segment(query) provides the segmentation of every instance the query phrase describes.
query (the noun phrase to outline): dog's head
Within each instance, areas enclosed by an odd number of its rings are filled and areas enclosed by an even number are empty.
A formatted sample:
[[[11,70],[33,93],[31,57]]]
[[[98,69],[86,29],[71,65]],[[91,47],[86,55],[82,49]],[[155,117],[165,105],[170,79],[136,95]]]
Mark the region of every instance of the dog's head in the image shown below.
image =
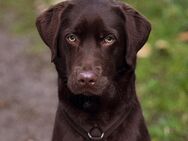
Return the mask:
[[[97,95],[101,95],[107,92],[113,91],[114,83],[123,72],[130,69],[134,70],[136,62],[136,55],[139,49],[144,45],[148,38],[151,28],[151,27],[148,21],[136,11],[128,5],[118,2],[107,0],[73,0],[71,1],[63,2],[54,6],[40,15],[37,19],[36,25],[43,40],[50,48],[52,53],[52,62],[53,60],[60,71],[58,75],[65,74],[68,79],[67,85],[73,94]],[[55,60],[58,59],[58,64]]]

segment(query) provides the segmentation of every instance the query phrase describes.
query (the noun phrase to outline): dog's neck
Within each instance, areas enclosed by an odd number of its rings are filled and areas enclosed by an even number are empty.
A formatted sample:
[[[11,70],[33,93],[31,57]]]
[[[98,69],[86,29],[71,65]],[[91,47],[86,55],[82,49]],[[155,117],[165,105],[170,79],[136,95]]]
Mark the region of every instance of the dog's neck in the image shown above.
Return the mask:
[[[84,115],[81,113],[75,113],[71,113],[71,111],[67,111],[67,109],[65,109],[63,104],[60,102],[58,107],[57,116],[58,121],[61,120],[65,120],[67,125],[71,126],[70,127],[84,138],[87,140],[100,140],[104,138],[108,138],[125,120],[130,118],[132,117],[131,114],[135,112],[137,109],[134,107],[124,107],[126,108],[122,110],[124,111],[118,111],[120,112],[115,115],[117,116],[108,116],[108,119],[105,118],[105,121],[104,119],[105,115],[100,116],[102,117],[93,116],[93,118],[92,119],[90,115],[88,119],[88,116]]]

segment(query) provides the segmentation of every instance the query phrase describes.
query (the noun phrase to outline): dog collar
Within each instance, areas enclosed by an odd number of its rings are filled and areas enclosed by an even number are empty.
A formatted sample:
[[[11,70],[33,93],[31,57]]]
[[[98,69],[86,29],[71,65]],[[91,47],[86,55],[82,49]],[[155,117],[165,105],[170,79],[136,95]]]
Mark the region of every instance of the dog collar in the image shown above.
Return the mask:
[[[125,112],[120,115],[120,117],[111,124],[104,129],[103,129],[97,124],[92,127],[88,131],[83,128],[74,121],[64,109],[63,110],[63,114],[62,112],[63,117],[70,127],[75,131],[81,136],[87,140],[88,141],[101,141],[105,139],[111,135],[123,122],[128,116],[130,113],[132,109],[130,108],[125,114]]]

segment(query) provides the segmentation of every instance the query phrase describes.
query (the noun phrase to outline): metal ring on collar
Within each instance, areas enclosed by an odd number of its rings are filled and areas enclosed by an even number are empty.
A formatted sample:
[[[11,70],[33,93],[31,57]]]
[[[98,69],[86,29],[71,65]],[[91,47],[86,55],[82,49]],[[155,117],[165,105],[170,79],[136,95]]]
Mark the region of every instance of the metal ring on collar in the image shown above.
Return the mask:
[[[100,136],[92,136],[90,132],[88,132],[88,137],[92,140],[99,140],[103,139],[104,135],[104,132],[100,134],[102,135]]]

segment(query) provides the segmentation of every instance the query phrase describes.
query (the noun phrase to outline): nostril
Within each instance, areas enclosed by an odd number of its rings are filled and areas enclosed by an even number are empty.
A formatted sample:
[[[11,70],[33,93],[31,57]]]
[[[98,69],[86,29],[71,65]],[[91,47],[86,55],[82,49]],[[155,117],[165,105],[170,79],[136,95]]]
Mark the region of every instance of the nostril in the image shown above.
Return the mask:
[[[90,81],[89,79],[89,84],[92,85],[94,85],[96,81],[92,79]]]
[[[84,79],[78,79],[78,81],[81,85],[85,85],[85,83],[86,83]]]

